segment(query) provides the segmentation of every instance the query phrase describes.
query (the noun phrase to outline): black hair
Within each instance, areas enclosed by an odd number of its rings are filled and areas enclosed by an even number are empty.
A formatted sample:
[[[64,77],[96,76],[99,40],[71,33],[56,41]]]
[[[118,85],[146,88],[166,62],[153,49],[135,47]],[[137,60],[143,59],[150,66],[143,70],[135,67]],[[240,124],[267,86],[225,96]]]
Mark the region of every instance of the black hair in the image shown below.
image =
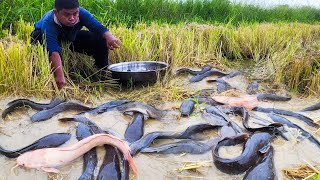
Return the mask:
[[[59,11],[63,9],[72,9],[77,8],[79,7],[79,3],[78,0],[55,0],[55,9]]]

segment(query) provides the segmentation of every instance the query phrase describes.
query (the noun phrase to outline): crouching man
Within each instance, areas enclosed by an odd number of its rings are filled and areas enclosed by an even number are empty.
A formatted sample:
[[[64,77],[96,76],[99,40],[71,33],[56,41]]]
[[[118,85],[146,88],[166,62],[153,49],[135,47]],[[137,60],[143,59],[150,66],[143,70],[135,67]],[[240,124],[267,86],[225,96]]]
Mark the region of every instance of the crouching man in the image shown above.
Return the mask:
[[[104,26],[94,18],[92,14],[85,9],[79,6],[78,0],[55,0],[54,9],[46,13],[39,21],[35,23],[35,30],[31,33],[32,43],[40,42],[45,45],[49,54],[49,58],[56,82],[59,89],[63,88],[66,84],[65,78],[62,65],[61,52],[61,42],[71,42],[71,46],[70,49],[76,52],[84,53],[91,56],[95,59],[95,66],[98,68],[103,68],[108,66],[108,50],[112,50],[120,47],[120,41]],[[82,27],[85,27],[89,30],[82,30]]]

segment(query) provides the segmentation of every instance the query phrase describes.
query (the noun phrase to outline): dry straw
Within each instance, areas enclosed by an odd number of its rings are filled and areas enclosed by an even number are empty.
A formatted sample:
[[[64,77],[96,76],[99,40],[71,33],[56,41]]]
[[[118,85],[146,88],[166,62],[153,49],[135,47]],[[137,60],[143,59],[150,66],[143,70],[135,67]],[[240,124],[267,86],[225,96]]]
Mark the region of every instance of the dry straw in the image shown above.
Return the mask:
[[[292,179],[308,179],[313,180],[311,179],[317,180],[318,177],[319,179],[320,174],[320,170],[315,167],[309,164],[305,164],[295,168],[288,168],[283,170],[283,172],[286,176],[287,178]]]
[[[128,28],[124,25],[109,28],[115,35],[121,39],[122,45],[121,49],[114,51],[110,53],[110,64],[124,61],[143,60],[154,60],[168,62],[172,69],[183,66],[188,67],[199,68],[208,64],[227,70],[231,69],[240,69],[250,73],[247,76],[276,84],[285,83],[289,88],[305,95],[320,95],[320,83],[318,50],[320,42],[320,26],[297,23],[249,24],[241,24],[236,27],[228,24],[220,25],[178,24],[179,25],[155,24],[138,24],[132,28]],[[32,25],[19,21],[15,27],[15,35],[10,35],[0,41],[0,94],[5,95],[11,94],[46,96],[64,95],[78,99],[89,99],[88,96],[93,95],[101,97],[106,91],[113,95],[118,93],[120,89],[110,90],[115,85],[108,73],[103,74],[103,71],[97,70],[92,67],[92,58],[64,51],[63,56],[65,74],[67,74],[68,88],[62,92],[56,88],[48,60],[48,55],[41,46],[30,46],[29,41],[29,35],[32,29]],[[154,86],[141,89],[131,94],[124,93],[123,97],[139,99],[146,101],[159,100],[175,100],[185,98],[188,93],[173,79],[176,79],[169,73],[165,81]],[[98,74],[105,78],[97,81],[91,80]]]

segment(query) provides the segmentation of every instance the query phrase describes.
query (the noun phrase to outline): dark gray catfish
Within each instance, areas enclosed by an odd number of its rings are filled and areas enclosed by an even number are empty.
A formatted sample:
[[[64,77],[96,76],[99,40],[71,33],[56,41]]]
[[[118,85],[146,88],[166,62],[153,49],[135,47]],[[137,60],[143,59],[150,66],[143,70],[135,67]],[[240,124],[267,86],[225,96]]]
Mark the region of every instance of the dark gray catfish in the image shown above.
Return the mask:
[[[62,122],[69,121],[79,122],[84,124],[88,126],[94,134],[105,133],[110,134],[119,138],[122,139],[122,136],[118,133],[115,131],[111,129],[102,130],[98,125],[89,119],[82,115],[75,115],[71,118],[63,118],[57,119]]]
[[[172,118],[176,119],[177,118],[177,114],[173,111],[167,110],[160,110],[150,105],[144,103],[133,101],[135,102],[130,102],[116,107],[115,110],[117,110],[122,113],[133,112],[139,112],[145,115],[145,119],[149,119],[149,117],[160,120],[160,119],[165,118]]]
[[[225,119],[225,121],[229,123],[232,128],[238,133],[236,134],[242,134],[243,132],[239,125],[238,125],[229,118],[227,114],[223,112],[218,108],[214,106],[208,106],[210,107],[206,107],[205,110],[207,113],[211,113],[221,117]]]
[[[239,174],[244,172],[261,161],[267,151],[270,146],[270,141],[272,140],[272,136],[267,133],[255,133],[248,138],[248,134],[243,134],[239,136],[228,138],[226,138],[219,142],[213,151],[213,157],[215,166],[221,171],[228,174]],[[231,146],[239,144],[245,142],[242,154],[234,158],[229,159],[227,158],[223,158],[219,156],[219,148],[223,146]]]
[[[143,136],[144,132],[144,115],[138,112],[134,112],[134,114],[132,118],[132,122],[128,124],[128,125],[126,129],[124,137],[127,142],[132,143],[138,140]]]
[[[201,124],[196,124],[188,127],[185,131],[181,132],[180,135],[176,136],[175,139],[199,139],[195,137],[194,136],[199,133],[203,133],[203,131],[215,129],[219,128],[223,126],[222,124],[217,124],[217,125],[206,123],[199,123]]]
[[[152,153],[171,154],[187,153],[194,154],[202,154],[207,152],[210,150],[219,142],[220,139],[221,138],[217,137],[212,139],[203,141],[192,140],[186,139],[188,140],[184,140],[174,143],[166,144],[156,147],[151,147],[142,149],[141,152],[146,153]]]
[[[142,150],[143,149],[150,146],[152,142],[157,139],[167,139],[174,138],[180,135],[179,133],[173,132],[163,132],[159,131],[157,132],[153,132],[145,135],[140,139],[139,140],[134,142],[135,143],[130,144],[131,154],[132,156],[136,154]]]
[[[112,146],[108,146],[105,146],[106,154],[104,157],[104,159],[99,171],[98,178],[96,179],[103,180],[120,180],[121,178],[120,161],[117,154],[117,149]]]
[[[198,103],[201,104],[205,104],[213,106],[220,105],[222,104],[214,100],[210,97],[199,96],[195,96],[195,97],[192,98]]]
[[[222,139],[229,137],[232,137],[237,135],[237,134],[233,128],[229,125],[225,125],[227,126],[222,126],[219,131],[219,135],[221,138]]]
[[[200,96],[196,96],[188,99],[182,103],[180,107],[181,115],[184,116],[189,116],[194,111],[194,107],[196,103],[201,104],[207,104],[213,106],[220,105],[220,103],[216,102],[216,101],[209,97]]]
[[[251,82],[248,86],[247,85],[246,92],[251,95],[253,94],[256,94],[258,92],[259,86],[258,82],[256,81]]]
[[[207,80],[208,83],[215,82],[217,83],[217,90],[219,93],[232,89],[232,86],[224,80],[220,78],[216,78],[218,79],[211,80]]]
[[[222,117],[212,113],[208,113],[207,111],[203,111],[202,114],[202,116],[201,117],[209,122],[210,124],[215,125],[219,125],[223,126],[228,125],[228,122]]]
[[[281,130],[277,129],[283,127],[283,124],[279,123],[271,123],[265,126],[253,128],[249,126],[248,122],[249,120],[249,116],[248,111],[244,108],[242,107],[237,111],[240,116],[242,116],[242,123],[245,128],[249,131],[252,132],[256,132],[258,131],[263,132],[267,132],[272,134],[279,133],[281,132],[279,131]]]
[[[302,111],[300,112],[310,111],[319,110],[320,108],[320,102],[318,103],[317,103],[309,107],[305,108],[299,111]]]
[[[260,101],[264,100],[279,101],[287,101],[291,100],[291,96],[281,96],[274,94],[257,94],[257,99]]]
[[[226,114],[236,114],[236,113],[241,107],[230,106],[226,105],[218,105],[220,106],[216,106],[214,107],[220,110],[220,111]]]
[[[43,137],[29,145],[23,148],[15,150],[6,150],[1,147],[0,148],[0,153],[9,158],[15,158],[19,156],[21,154],[30,151],[38,149],[47,148],[57,147],[63,144],[68,141],[71,137],[71,134],[67,133],[54,133]]]
[[[194,110],[194,109],[196,102],[191,98],[190,98],[186,100],[181,104],[180,109],[182,117],[183,116],[189,116]]]
[[[232,71],[225,76],[223,77],[227,79],[228,79],[232,78],[241,74],[240,71],[234,70]]]
[[[115,108],[121,105],[132,102],[133,101],[127,100],[113,100],[115,101],[111,101],[98,106],[97,107],[92,109],[92,110],[85,112],[86,113],[94,115],[100,114],[114,109]]]
[[[270,146],[265,156],[260,163],[255,166],[251,167],[246,173],[243,179],[246,180],[273,180],[277,179],[273,159],[274,154],[274,150],[272,146]]]
[[[196,75],[192,77],[189,81],[190,82],[198,82],[202,80],[207,77],[216,75],[220,77],[228,75],[228,73],[223,72],[217,69],[212,69],[202,74]]]
[[[88,111],[93,109],[89,107],[84,105],[77,102],[67,101],[69,102],[64,102],[50,109],[40,111],[32,116],[31,119],[32,122],[37,122],[47,120],[54,116],[55,115],[62,112],[67,111],[75,110],[83,112],[84,111]]]
[[[319,128],[320,128],[320,125],[316,123],[311,119],[310,118],[305,116],[301,114],[286,110],[271,108],[256,107],[252,109],[255,111],[267,113],[271,113],[272,112],[280,115],[284,115],[294,117],[304,122],[310,126],[312,127]]]
[[[131,150],[131,154],[134,155],[139,152],[143,149],[148,147],[157,139],[199,139],[194,136],[198,133],[204,132],[202,131],[206,130],[215,129],[222,126],[218,125],[214,125],[206,123],[199,123],[201,124],[197,124],[190,126],[185,130],[179,133],[180,132],[168,132],[160,131],[154,132],[147,134],[137,141],[136,141],[130,145]]]
[[[9,102],[8,105],[9,107],[5,109],[2,113],[2,118],[4,119],[7,115],[8,114],[12,112],[17,108],[24,107],[29,107],[36,110],[41,110],[50,109],[54,107],[63,102],[65,101],[59,98],[54,98],[51,102],[47,104],[45,103],[39,103],[26,99],[19,99]]]
[[[216,79],[217,85],[217,90],[219,93],[224,92],[228,90],[233,89],[233,87],[228,83],[222,79],[221,78],[217,78],[219,79]]]
[[[300,130],[301,131],[301,135],[308,139],[311,142],[315,144],[319,147],[320,147],[320,142],[311,134],[296,124],[293,123],[287,119],[281,116],[277,115],[273,113],[269,113],[268,116],[274,121],[278,123],[280,123],[286,125],[291,128],[295,128]]]
[[[52,99],[50,102],[51,103],[38,103],[28,99],[22,98],[24,99],[18,99],[11,101],[7,104],[7,106],[11,106],[15,104],[17,105],[21,105],[21,107],[28,106],[36,110],[48,109],[53,107],[58,104],[65,101],[65,99],[57,98]]]
[[[97,155],[96,148],[92,148],[90,151],[86,152],[83,156],[83,172],[81,176],[80,175],[79,180],[93,180],[94,178],[94,171],[97,165]],[[83,139],[92,135],[94,135],[93,134],[90,128],[86,125],[82,123],[79,123],[77,127],[76,134],[76,136],[79,141]]]
[[[205,66],[201,69],[203,70],[198,71],[189,69],[190,68],[181,68],[176,71],[176,75],[184,74],[188,74],[186,73],[193,75],[197,75],[202,74],[212,69],[212,67],[208,65],[206,66]]]

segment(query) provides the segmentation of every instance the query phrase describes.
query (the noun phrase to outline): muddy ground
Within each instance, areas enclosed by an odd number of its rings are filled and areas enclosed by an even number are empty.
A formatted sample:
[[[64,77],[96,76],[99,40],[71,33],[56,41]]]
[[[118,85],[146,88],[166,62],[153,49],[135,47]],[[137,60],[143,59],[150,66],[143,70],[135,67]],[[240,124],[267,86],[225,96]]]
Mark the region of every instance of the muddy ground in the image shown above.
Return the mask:
[[[175,155],[141,154],[135,155],[134,159],[139,171],[139,175],[138,179],[157,179],[161,180],[166,179],[242,179],[245,174],[235,175],[229,175],[221,172],[214,166],[211,152],[200,155],[181,154]],[[6,149],[17,149],[28,145],[40,138],[51,133],[68,132],[72,133],[72,139],[63,146],[77,142],[75,134],[77,124],[72,122],[66,123],[59,123],[58,119],[64,117],[68,117],[78,112],[73,112],[61,113],[46,121],[35,123],[31,123],[30,117],[37,111],[30,109],[22,108],[9,115],[5,120],[1,119],[0,140],[0,145]],[[275,149],[274,163],[279,179],[284,179],[288,178],[282,173],[282,169],[297,167],[304,164],[310,164],[314,166],[320,165],[320,149],[306,140],[299,142],[294,138],[290,141],[286,141],[278,137],[271,143]],[[21,179],[22,180],[30,179],[34,180],[41,179],[78,179],[82,171],[82,158],[60,168],[61,173],[57,175],[49,174],[33,169],[28,169],[16,168],[13,174],[10,170],[15,164],[15,159],[10,159],[0,155],[0,175],[1,179],[16,180]],[[147,120],[145,124],[145,134],[154,131],[182,131],[191,125],[207,121],[201,117],[201,105],[197,105],[196,111],[189,117],[179,119]],[[100,115],[87,117],[97,123],[102,129],[111,128],[123,135],[128,124],[132,119],[117,112],[108,112]],[[266,107],[272,107],[290,110],[299,110],[303,108],[319,102],[316,98],[299,98],[295,96],[288,102],[260,102],[259,106]],[[233,147],[225,147],[220,150],[221,157],[235,157],[241,153],[242,147],[241,145]],[[197,83],[189,84],[187,80],[190,77],[184,77],[182,83],[192,91],[207,88],[211,88],[214,86],[203,81]],[[228,80],[231,85],[241,91],[245,91],[248,82],[242,75]],[[183,167],[187,162],[199,162],[203,164],[195,171],[185,171],[179,172],[178,169]],[[297,119],[288,118],[313,134],[320,141],[320,135],[316,133],[316,129],[310,127]],[[165,102],[156,106],[161,109],[173,109],[180,106],[181,102]],[[0,114],[6,108],[6,104],[11,101],[22,97],[9,97],[0,99]],[[320,120],[320,110],[304,114],[313,119]],[[99,159],[98,166],[102,163],[104,152],[103,148],[98,147]],[[218,135],[217,131],[204,132],[204,135],[209,137]],[[107,96],[95,103],[101,104],[113,99]],[[39,102],[48,102],[51,100],[43,99],[30,99]],[[241,126],[240,118],[232,117],[237,123]],[[262,91],[268,91],[268,85],[264,85]],[[266,118],[261,112],[256,114]],[[164,143],[168,141],[157,141],[157,143]],[[97,167],[96,174],[100,171]],[[282,95],[285,92],[281,90]]]

